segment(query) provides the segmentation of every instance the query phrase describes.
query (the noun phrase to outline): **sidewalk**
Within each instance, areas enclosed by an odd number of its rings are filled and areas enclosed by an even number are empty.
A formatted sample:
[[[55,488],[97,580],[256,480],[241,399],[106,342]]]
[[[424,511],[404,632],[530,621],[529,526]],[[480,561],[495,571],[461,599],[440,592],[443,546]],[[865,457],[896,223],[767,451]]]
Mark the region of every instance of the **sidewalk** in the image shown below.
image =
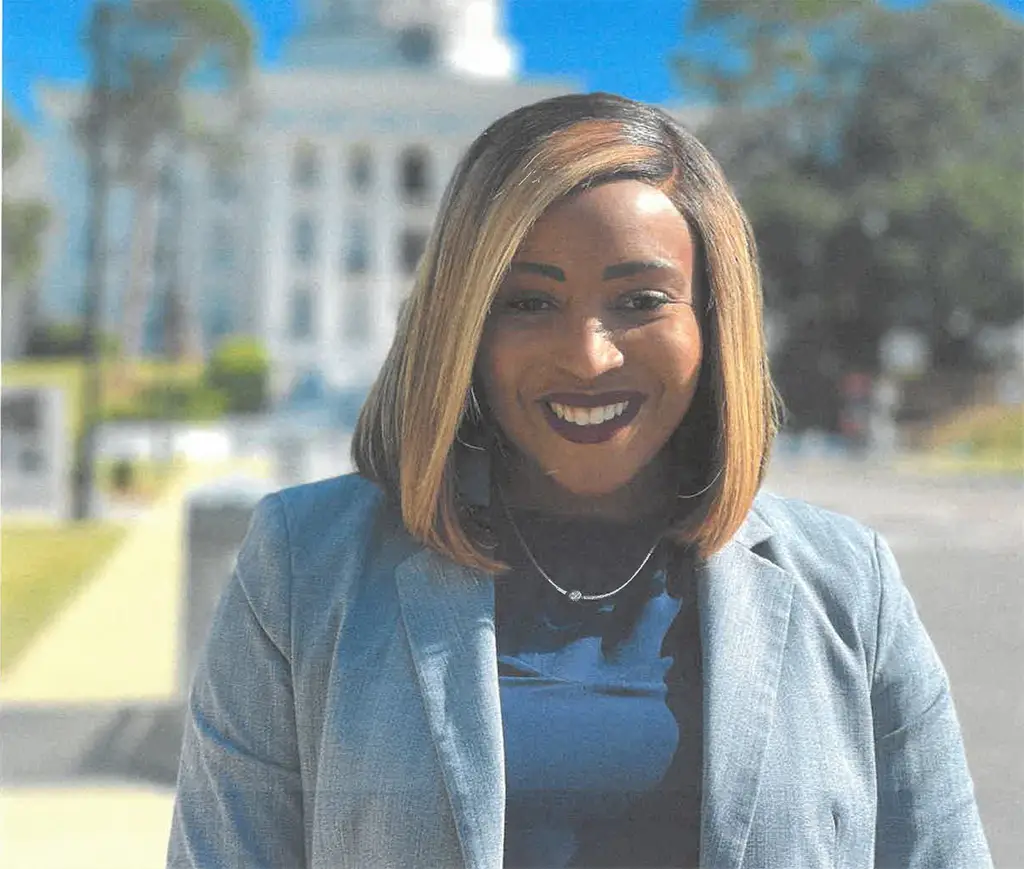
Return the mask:
[[[6,869],[161,869],[164,865],[173,797],[172,793],[141,787],[114,787],[93,786],[69,788],[10,788],[0,794],[0,861]]]
[[[0,702],[7,708],[24,705],[107,704],[170,700],[176,691],[179,626],[183,582],[185,506],[189,491],[228,476],[266,477],[266,465],[249,461],[189,466],[150,509],[131,524],[125,540],[99,573],[41,634],[11,672],[0,679]],[[55,787],[5,787],[0,797],[0,859],[6,869],[139,869],[162,866],[173,797],[170,791],[130,782],[105,784],[101,782]]]
[[[178,633],[182,583],[184,506],[188,492],[214,480],[246,472],[258,476],[262,469],[257,463],[207,463],[188,467],[147,513],[134,520],[124,542],[97,575],[37,639],[9,674],[0,683],[0,702],[75,702],[168,699],[176,688]]]

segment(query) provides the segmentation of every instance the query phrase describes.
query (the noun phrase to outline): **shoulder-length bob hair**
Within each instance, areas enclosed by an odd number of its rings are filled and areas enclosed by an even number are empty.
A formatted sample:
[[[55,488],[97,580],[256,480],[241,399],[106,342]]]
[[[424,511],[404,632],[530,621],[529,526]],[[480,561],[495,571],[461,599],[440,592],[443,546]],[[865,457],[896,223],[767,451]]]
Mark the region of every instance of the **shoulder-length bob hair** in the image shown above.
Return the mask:
[[[675,540],[693,545],[703,558],[721,548],[742,524],[760,485],[777,425],[776,395],[769,374],[762,325],[762,297],[755,245],[748,221],[716,160],[694,136],[657,108],[608,94],[560,96],[515,110],[492,124],[469,148],[450,181],[411,292],[402,309],[393,344],[362,411],[353,438],[352,455],[359,473],[379,484],[399,506],[406,529],[422,543],[464,565],[489,570],[502,570],[474,534],[456,485],[457,433],[471,422],[470,395],[477,355],[490,305],[516,251],[535,222],[552,203],[586,187],[618,179],[637,179],[664,191],[688,222],[697,242],[702,266],[704,360],[697,395],[672,445],[688,482],[680,486],[696,490],[685,516],[671,531]]]

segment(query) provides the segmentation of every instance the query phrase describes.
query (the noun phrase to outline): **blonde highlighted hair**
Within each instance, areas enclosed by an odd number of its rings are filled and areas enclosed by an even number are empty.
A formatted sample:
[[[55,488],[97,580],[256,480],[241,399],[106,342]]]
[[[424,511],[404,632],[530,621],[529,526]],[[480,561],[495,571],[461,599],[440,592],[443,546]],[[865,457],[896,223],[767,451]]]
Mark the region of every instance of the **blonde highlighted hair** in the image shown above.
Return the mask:
[[[379,483],[400,508],[406,529],[421,542],[462,564],[492,570],[500,568],[472,534],[456,488],[458,431],[470,422],[470,392],[478,350],[490,306],[515,253],[536,220],[552,203],[585,187],[619,179],[637,179],[661,189],[685,217],[699,243],[703,272],[704,363],[697,395],[672,444],[688,480],[699,482],[686,519],[672,532],[678,541],[692,543],[705,558],[725,544],[742,524],[760,485],[777,425],[776,395],[769,375],[762,325],[762,299],[755,245],[750,226],[718,164],[702,144],[663,111],[607,93],[558,97],[516,110],[495,122],[469,148],[450,181],[411,293],[402,310],[392,346],[360,416],[353,439],[353,459],[360,474]]]

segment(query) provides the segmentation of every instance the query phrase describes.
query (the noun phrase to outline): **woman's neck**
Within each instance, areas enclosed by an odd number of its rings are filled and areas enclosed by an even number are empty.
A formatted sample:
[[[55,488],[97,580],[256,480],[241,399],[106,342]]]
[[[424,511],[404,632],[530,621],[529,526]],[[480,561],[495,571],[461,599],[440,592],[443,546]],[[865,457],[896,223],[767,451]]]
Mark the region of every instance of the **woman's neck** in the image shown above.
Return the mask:
[[[669,471],[667,457],[658,457],[648,465],[629,483],[611,492],[599,495],[574,493],[564,488],[531,461],[521,456],[507,456],[494,463],[495,481],[500,489],[498,496],[508,507],[535,510],[566,517],[597,518],[620,522],[634,522],[646,519],[665,520],[671,515],[674,507],[673,475]]]

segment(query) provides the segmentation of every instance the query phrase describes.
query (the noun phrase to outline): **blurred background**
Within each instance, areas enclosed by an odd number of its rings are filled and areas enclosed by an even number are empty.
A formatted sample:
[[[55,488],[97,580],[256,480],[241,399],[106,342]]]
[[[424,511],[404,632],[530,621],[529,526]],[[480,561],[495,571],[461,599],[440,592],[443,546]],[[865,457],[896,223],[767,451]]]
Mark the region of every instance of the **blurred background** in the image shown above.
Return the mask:
[[[870,521],[889,537],[950,674],[996,864],[1024,866],[1024,837],[1013,821],[1024,808],[1024,773],[1019,762],[1024,532],[1024,4],[1010,0],[772,0],[51,0],[7,0],[3,7],[2,516],[0,608],[0,723],[3,733],[0,845],[6,866],[162,866],[185,690],[213,605],[230,568],[255,498],[277,487],[347,472],[350,428],[387,349],[445,185],[462,151],[490,121],[518,106],[567,91],[605,90],[660,104],[704,140],[726,168],[756,229],[764,277],[769,350],[787,414],[768,484]]]

